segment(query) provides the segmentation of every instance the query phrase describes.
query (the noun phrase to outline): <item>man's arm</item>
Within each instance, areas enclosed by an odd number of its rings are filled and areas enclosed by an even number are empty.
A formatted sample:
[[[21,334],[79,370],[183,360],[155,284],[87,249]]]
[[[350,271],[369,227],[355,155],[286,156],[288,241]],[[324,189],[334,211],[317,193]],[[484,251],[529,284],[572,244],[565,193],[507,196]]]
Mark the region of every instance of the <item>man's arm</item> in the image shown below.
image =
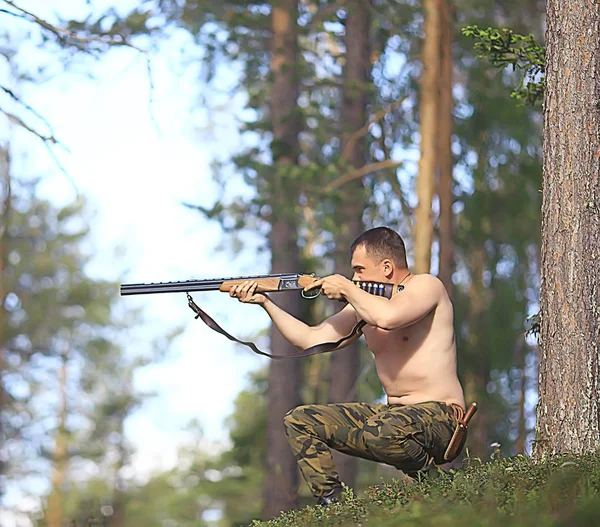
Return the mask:
[[[240,284],[233,286],[229,292],[229,296],[237,298],[241,302],[258,304],[262,306],[270,317],[277,328],[286,339],[298,349],[303,350],[317,344],[328,342],[335,342],[350,334],[356,322],[356,316],[354,308],[349,304],[339,312],[316,326],[310,326],[299,320],[278,306],[265,294],[256,293],[257,283],[251,280],[247,280]],[[348,340],[336,349],[342,348],[357,340],[361,333]]]
[[[328,342],[336,342],[349,334],[356,323],[356,315],[354,309],[349,303],[344,309],[315,326],[310,326],[299,320],[282,309],[268,298],[261,304],[277,328],[286,339],[298,349],[303,350],[317,344]],[[345,342],[339,349],[357,340],[361,334],[359,334]]]
[[[442,282],[433,275],[416,275],[408,282],[403,291],[399,292],[390,299],[374,296],[355,286],[348,287],[343,289],[343,295],[354,308],[358,316],[370,324],[386,330],[391,330],[412,325],[422,319],[436,307],[441,300],[444,289]]]

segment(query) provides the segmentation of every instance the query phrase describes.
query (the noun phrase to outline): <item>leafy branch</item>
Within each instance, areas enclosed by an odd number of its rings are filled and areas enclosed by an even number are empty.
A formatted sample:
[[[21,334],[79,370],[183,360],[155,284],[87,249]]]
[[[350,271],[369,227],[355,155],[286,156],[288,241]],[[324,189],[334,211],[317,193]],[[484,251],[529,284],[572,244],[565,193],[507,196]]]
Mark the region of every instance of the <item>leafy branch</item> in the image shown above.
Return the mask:
[[[544,88],[544,79],[546,56],[546,48],[538,43],[533,35],[526,36],[514,33],[511,29],[501,29],[493,28],[481,29],[476,25],[471,25],[462,29],[462,34],[475,40],[474,49],[478,53],[477,58],[483,58],[489,60],[494,66],[502,69],[512,65],[513,71],[520,70],[524,73],[520,79],[518,88],[511,92],[511,96],[517,99],[522,103],[532,105],[542,101]]]

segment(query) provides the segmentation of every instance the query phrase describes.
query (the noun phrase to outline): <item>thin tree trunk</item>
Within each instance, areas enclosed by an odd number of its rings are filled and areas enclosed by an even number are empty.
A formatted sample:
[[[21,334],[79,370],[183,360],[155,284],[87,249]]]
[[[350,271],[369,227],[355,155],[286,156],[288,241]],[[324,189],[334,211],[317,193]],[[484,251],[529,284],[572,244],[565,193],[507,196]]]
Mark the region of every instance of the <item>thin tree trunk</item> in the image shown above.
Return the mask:
[[[422,0],[425,12],[425,35],[422,54],[422,68],[420,86],[420,152],[419,171],[417,185],[418,205],[415,212],[415,245],[414,254],[415,260],[414,269],[415,273],[430,273],[431,249],[433,238],[433,225],[432,204],[435,182],[437,129],[436,124],[439,113],[439,91],[438,86],[440,67],[440,19],[439,0]]]
[[[124,488],[121,472],[126,464],[127,453],[127,449],[125,441],[124,421],[129,411],[124,409],[119,414],[118,419],[119,419],[116,431],[120,439],[116,446],[118,454],[114,466],[114,480],[115,484],[113,489],[112,502],[113,511],[110,520],[110,527],[126,527],[126,495]]]
[[[4,385],[7,339],[8,341],[6,313],[4,306],[6,297],[8,293],[5,281],[5,270],[7,266],[9,248],[8,231],[10,220],[12,201],[10,171],[10,156],[8,150],[0,146],[0,183],[3,187],[2,222],[0,225],[0,451],[4,449],[5,434],[4,425],[5,407],[6,401]],[[3,475],[5,471],[5,462],[0,458],[0,475]]]
[[[66,427],[66,423],[68,410],[67,388],[68,374],[68,360],[66,354],[61,357],[61,364],[58,377],[59,385],[59,396],[58,423],[53,458],[53,466],[51,480],[51,492],[48,499],[47,511],[48,527],[61,527],[63,523],[64,513],[64,495],[63,486],[66,478],[66,474],[68,466],[68,436]]]
[[[451,45],[452,41],[452,28],[450,0],[439,0],[440,8],[441,36],[441,49],[440,86],[438,137],[438,149],[439,171],[438,186],[439,208],[439,278],[444,284],[449,295],[453,298],[453,290],[452,275],[454,268],[454,261],[453,238],[454,226],[452,209],[453,199],[453,161],[451,148],[453,124],[453,109],[452,86],[453,82]]]
[[[301,368],[292,360],[270,361],[268,384],[267,447],[267,466],[263,518],[267,520],[277,515],[282,511],[295,508],[297,504],[298,471],[296,461],[285,437],[283,419],[287,411],[300,404]],[[272,80],[271,103],[271,114],[273,125],[273,139],[280,153],[274,160],[277,166],[283,167],[297,163],[299,125],[296,117],[298,89],[296,80],[298,46],[297,41],[297,0],[280,0],[273,5],[271,23],[272,32],[271,45],[272,60],[271,65]],[[297,228],[295,220],[290,212],[297,202],[294,188],[281,188],[280,180],[274,180],[273,185],[270,245],[272,258],[271,273],[292,272],[300,268],[300,254],[297,242]],[[271,349],[280,354],[292,354],[297,351],[272,325],[271,330]],[[300,317],[301,307],[299,295],[283,295],[277,298],[278,305],[295,317]]]
[[[487,384],[489,380],[489,368],[487,358],[482,347],[480,335],[483,315],[486,308],[486,290],[483,284],[482,278],[485,267],[485,254],[482,247],[471,254],[469,260],[469,266],[471,273],[471,282],[468,293],[469,301],[469,309],[467,317],[469,336],[469,345],[470,353],[476,355],[477,359],[472,361],[472,365],[466,375],[465,394],[467,405],[476,400],[479,405],[485,407],[485,401],[487,397]],[[476,455],[483,456],[487,451],[489,440],[488,420],[486,412],[479,412],[470,427],[469,438],[469,449]]]
[[[521,379],[520,380],[520,391],[518,425],[518,436],[515,444],[516,448],[516,453],[526,455],[527,428],[525,407],[526,399],[527,380],[526,367],[527,349],[523,338],[519,343],[517,351],[517,359],[520,370]]]
[[[345,152],[349,137],[365,126],[367,120],[368,84],[370,76],[370,41],[369,37],[370,17],[370,2],[366,0],[349,0],[346,4],[345,40],[346,58],[342,99],[341,117],[343,136],[341,143],[341,151]],[[347,276],[351,275],[349,248],[353,240],[363,232],[362,216],[367,204],[365,189],[361,178],[345,183],[341,190],[342,198],[338,212],[341,229],[336,241],[337,247],[335,261],[336,272]],[[331,356],[331,382],[329,394],[329,402],[348,402],[350,396],[355,397],[351,392],[358,376],[360,367],[360,347],[358,342]],[[356,458],[334,451],[333,456],[341,480],[350,487],[355,486],[358,464]],[[357,169],[365,165],[366,159],[366,145],[362,136],[353,146],[348,155],[349,169]]]
[[[303,404],[327,404],[327,385],[323,386],[323,379],[328,373],[330,355],[315,355],[304,362],[305,368],[303,369],[304,379],[301,397]],[[309,261],[314,258],[322,241],[319,235],[319,227],[315,211],[306,204],[303,208],[304,225],[305,233],[302,259]],[[309,302],[303,304],[303,315],[307,318],[302,318],[309,324],[317,324],[327,316],[326,311],[327,304],[319,302]]]
[[[542,192],[541,271],[540,303],[541,321],[539,380],[539,399],[537,410],[535,456],[596,451],[600,448],[600,348],[600,108],[600,8],[597,2],[586,0],[559,1],[547,0],[547,52],[544,112],[544,152]]]

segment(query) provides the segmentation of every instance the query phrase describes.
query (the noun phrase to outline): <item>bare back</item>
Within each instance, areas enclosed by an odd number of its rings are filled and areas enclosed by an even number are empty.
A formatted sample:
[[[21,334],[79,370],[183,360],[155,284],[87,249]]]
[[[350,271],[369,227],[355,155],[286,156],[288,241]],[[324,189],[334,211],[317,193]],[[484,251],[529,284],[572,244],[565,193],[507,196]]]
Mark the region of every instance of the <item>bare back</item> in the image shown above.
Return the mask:
[[[367,345],[374,355],[378,376],[388,397],[388,404],[411,404],[429,401],[440,401],[448,404],[455,403],[465,408],[464,394],[457,375],[456,348],[453,321],[453,306],[444,288],[436,307],[414,324],[391,330],[386,330],[367,324],[363,329]],[[430,275],[415,275],[405,283],[405,290],[416,292],[427,285]]]

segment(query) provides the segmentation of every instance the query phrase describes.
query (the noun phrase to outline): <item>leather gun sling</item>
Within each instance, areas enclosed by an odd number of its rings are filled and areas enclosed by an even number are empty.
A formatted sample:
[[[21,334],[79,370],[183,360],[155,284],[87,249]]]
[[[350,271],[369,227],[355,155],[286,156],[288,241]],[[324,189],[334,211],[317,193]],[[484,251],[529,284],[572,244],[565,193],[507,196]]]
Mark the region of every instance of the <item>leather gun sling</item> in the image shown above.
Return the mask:
[[[299,353],[291,355],[286,355],[270,354],[259,349],[254,343],[240,340],[232,336],[225,330],[212,318],[196,304],[190,294],[186,292],[189,306],[196,314],[196,319],[199,318],[210,328],[226,337],[230,340],[248,347],[258,354],[269,357],[273,359],[280,359],[301,358],[333,351],[344,343],[362,332],[362,328],[366,325],[365,321],[361,320],[355,325],[349,334],[335,342],[329,342],[317,344],[306,349]],[[399,284],[395,284],[391,291],[392,296],[396,292],[402,290],[403,286]]]
[[[334,350],[339,346],[356,335],[359,334],[366,323],[362,320],[357,323],[348,335],[335,342],[321,343],[308,348],[297,354],[287,355],[270,354],[259,349],[254,343],[240,340],[232,336],[226,331],[213,319],[194,302],[192,298],[188,294],[188,303],[191,309],[197,314],[195,318],[199,318],[210,328],[226,337],[230,340],[248,347],[258,354],[266,356],[275,359],[280,359],[301,358],[322,353],[326,353]]]

